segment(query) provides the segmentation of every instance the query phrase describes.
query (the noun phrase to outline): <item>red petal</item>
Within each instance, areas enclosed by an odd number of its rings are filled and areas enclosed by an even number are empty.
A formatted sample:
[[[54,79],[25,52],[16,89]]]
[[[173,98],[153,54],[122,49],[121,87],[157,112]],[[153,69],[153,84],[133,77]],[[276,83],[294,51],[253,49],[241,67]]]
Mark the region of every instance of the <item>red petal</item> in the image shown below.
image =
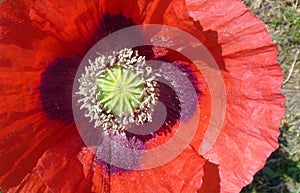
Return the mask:
[[[80,139],[74,135],[70,135],[55,147],[47,151],[39,161],[37,169],[43,180],[52,191],[57,192],[84,192],[83,191],[105,192],[109,191],[114,192],[157,192],[162,190],[172,192],[196,192],[201,186],[201,178],[204,175],[202,169],[205,160],[198,155],[192,148],[188,148],[181,154],[171,162],[156,168],[145,170],[115,172],[111,173],[103,169],[99,162],[95,165],[93,152],[86,149],[81,151]]]
[[[47,186],[44,183],[40,177],[36,172],[35,170],[30,173],[26,175],[26,176],[18,186],[14,188],[9,189],[8,192],[9,193],[16,193],[14,192],[23,193],[33,192],[38,193],[51,193],[51,192]]]
[[[99,17],[98,12],[96,12],[99,5],[96,1],[57,1],[37,0],[31,8],[30,12],[30,16],[32,20],[36,22],[42,29],[50,35],[58,39],[62,42],[64,42],[65,46],[71,51],[76,52],[81,54],[90,47],[88,44],[90,39],[93,35],[95,28],[99,21]],[[82,26],[82,30],[79,26]],[[89,38],[86,41],[85,38]]]
[[[219,193],[220,191],[220,179],[218,166],[214,164],[207,161],[204,166],[204,175],[202,184],[201,189],[197,192],[200,193]]]
[[[40,63],[39,53],[41,52],[40,46],[44,35],[37,27],[33,25],[28,16],[31,1],[24,1],[19,0],[15,1],[5,1],[0,4],[1,13],[0,20],[1,27],[0,30],[0,74],[1,72],[0,81],[0,129],[0,166],[0,184],[5,192],[8,188],[17,186],[27,173],[30,173],[44,150],[56,143],[63,136],[65,131],[63,127],[65,125],[58,122],[47,121],[47,118],[40,105],[38,88],[42,71],[45,63]]]
[[[92,192],[92,189],[98,186],[105,190],[109,189],[104,187],[108,187],[107,180],[109,179],[103,179],[104,172],[97,173],[97,181],[94,181],[95,185],[94,186],[92,180],[94,173],[90,168],[85,168],[86,165],[82,164],[79,159],[80,158],[79,154],[81,150],[84,145],[82,141],[75,128],[72,128],[66,137],[62,140],[57,145],[50,149],[46,151],[43,155],[39,160],[37,164],[36,169],[38,173],[50,189],[54,192],[70,193],[77,192]],[[91,162],[94,157],[89,157]],[[98,192],[104,192],[103,190]]]
[[[25,112],[36,108],[38,104],[37,93],[34,88],[38,85],[39,79],[39,66],[33,65],[36,55],[36,50],[33,48],[38,46],[43,35],[36,27],[34,27],[28,17],[29,7],[31,1],[5,1],[0,4],[1,15],[0,18],[0,71],[1,75],[0,80],[0,86],[1,98],[0,102],[1,106],[0,111],[1,119],[9,116],[8,112],[12,114],[16,112]],[[25,86],[24,82],[28,83]]]
[[[264,165],[266,159],[278,146],[277,140],[279,133],[278,126],[284,113],[284,106],[283,108],[284,97],[280,93],[280,88],[282,84],[283,75],[276,57],[277,49],[272,43],[263,23],[251,13],[240,1],[225,0],[201,1],[189,0],[187,1],[190,14],[195,20],[199,20],[204,30],[213,30],[218,32],[218,41],[222,48],[222,52],[227,72],[222,73],[225,83],[227,94],[227,109],[224,126],[217,140],[212,149],[207,152],[204,156],[214,163],[219,164],[219,170],[221,181],[221,192],[239,192],[242,187],[250,183],[254,174]]]
[[[133,171],[126,173],[112,175],[111,180],[111,192],[144,192],[195,192],[201,187],[201,181],[203,174],[203,165],[205,160],[201,157],[193,149],[189,147],[177,157],[175,159],[168,163],[152,169],[138,171]]]
[[[83,56],[101,37],[95,37],[97,32],[101,26],[100,22],[104,14],[117,15],[122,14],[127,20],[132,19],[136,24],[141,23],[140,9],[136,0],[117,0],[109,0],[111,1],[103,0],[99,1],[95,0],[85,1],[69,1],[59,0],[55,1],[43,0],[37,0],[32,7],[30,13],[31,19],[37,23],[47,34],[60,40],[70,52],[77,53]],[[112,25],[117,25],[113,23],[109,23]],[[109,22],[115,22],[114,20]]]
[[[24,113],[16,114],[14,118],[6,120],[5,124],[10,124],[2,128],[0,135],[1,142],[0,159],[1,168],[0,171],[1,175],[0,180],[2,188],[5,190],[10,187],[14,187],[23,179],[26,174],[30,172],[35,165],[37,161],[43,153],[45,149],[47,149],[60,140],[68,130],[65,125],[57,122],[46,121],[44,113],[35,110]],[[18,119],[18,121],[14,120]]]
[[[207,131],[210,120],[211,114],[211,96],[209,88],[206,82],[203,82],[200,86],[199,84],[199,88],[201,88],[201,95],[199,98],[199,106],[200,110],[199,121],[197,129],[193,139],[191,143],[190,143],[195,149],[199,149],[201,146],[203,142],[205,135],[206,131]],[[205,79],[203,78],[205,77],[201,77],[201,80]]]
[[[95,34],[99,29],[101,20],[104,14],[117,15],[121,14],[128,20],[132,19],[135,24],[152,23],[163,24],[173,26],[192,33],[202,41],[203,41],[203,36],[201,33],[197,33],[192,21],[187,13],[185,4],[183,0],[170,0],[166,1],[158,0],[148,1],[142,0],[138,1],[134,0],[101,0],[100,2],[95,0],[87,1],[67,1],[61,0],[57,1],[41,0],[37,0],[31,10],[30,14],[32,19],[47,33],[63,42],[68,49],[80,54],[85,53],[97,40],[93,40]]]
[[[37,27],[33,25],[28,16],[29,8],[33,1],[34,0],[18,0],[14,1],[3,1],[0,5],[1,14],[0,17],[0,43],[7,45],[11,44],[15,44],[25,49],[32,49],[35,44],[37,39],[41,39],[42,35],[40,31]],[[2,47],[1,49],[0,48],[2,54]]]
[[[16,186],[24,177],[28,172],[30,172],[35,165],[37,160],[42,154],[44,150],[50,147],[58,141],[64,135],[68,128],[64,128],[65,124],[55,123],[46,120],[45,114],[34,110],[27,113],[22,113],[15,115],[15,117],[11,119],[6,121],[5,124],[10,124],[2,128],[0,135],[1,142],[0,159],[1,169],[0,171],[1,175],[0,179],[1,185],[4,189]],[[19,121],[15,121],[16,118]]]
[[[148,3],[146,16],[143,22],[143,23],[150,24],[161,24],[170,26],[175,27],[184,31],[188,32],[193,35],[197,38],[202,42],[204,41],[204,35],[198,31],[196,27],[195,28],[194,23],[193,21],[187,13],[187,9],[186,4],[184,0],[153,0],[149,5]],[[168,34],[169,36],[173,34]]]

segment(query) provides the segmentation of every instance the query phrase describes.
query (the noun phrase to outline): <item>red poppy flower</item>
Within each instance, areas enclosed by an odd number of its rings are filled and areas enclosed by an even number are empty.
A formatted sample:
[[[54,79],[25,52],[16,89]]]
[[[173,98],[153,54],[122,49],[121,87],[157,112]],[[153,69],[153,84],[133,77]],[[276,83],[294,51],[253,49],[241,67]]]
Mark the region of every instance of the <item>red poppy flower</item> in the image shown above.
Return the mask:
[[[277,49],[266,30],[264,24],[251,13],[240,1],[234,0],[103,0],[55,0],[18,0],[12,1],[4,0],[0,5],[0,94],[0,187],[3,192],[222,192],[239,192],[241,188],[250,183],[254,174],[262,168],[267,158],[278,146],[277,140],[279,133],[278,126],[284,113],[284,98],[280,93],[283,75],[276,57]],[[91,58],[89,54],[97,43],[120,30],[147,24],[159,24],[176,27],[154,32],[165,44],[146,45],[133,47],[126,51],[115,49],[114,55]],[[213,57],[212,63],[216,63],[216,68],[199,70],[197,64],[178,50],[193,52],[194,56],[198,56],[197,46],[191,45],[175,50],[170,49],[169,45],[182,41],[171,29],[177,29],[188,33],[203,45]],[[132,125],[138,122],[143,125],[153,120],[152,127],[157,129],[146,135],[134,133],[129,128],[121,131],[119,123],[125,128],[127,123],[123,116],[116,116],[121,110],[130,113],[134,110],[135,114],[131,114]],[[159,60],[158,70],[153,67],[153,75],[156,81],[143,81],[152,74],[143,68],[143,60]],[[97,67],[102,70],[92,91],[86,86],[94,75],[90,70]],[[159,152],[159,147],[173,140],[172,150],[181,151],[167,161],[163,160],[170,158],[172,152],[166,151]],[[89,98],[94,91],[105,113],[101,114],[99,109],[93,115],[93,101]],[[132,90],[111,94],[111,87],[122,83]],[[165,107],[165,118],[160,126],[157,121],[162,115],[155,107],[160,103]],[[148,97],[153,96],[153,106],[141,106]],[[98,67],[107,59],[112,64],[109,69]],[[137,62],[133,62],[131,51],[143,57]],[[85,127],[89,124],[97,126],[97,120],[102,130],[92,129]],[[180,146],[185,140],[191,132],[192,137],[184,148]],[[138,28],[136,37],[146,41],[143,33]],[[88,139],[97,139],[96,143],[85,140],[85,132],[91,135]],[[208,76],[207,71],[216,72],[217,76]],[[76,113],[80,105],[85,114]],[[116,59],[120,65],[115,67],[112,58]],[[81,66],[88,62],[87,58],[91,59],[90,66]],[[114,81],[114,77],[123,80],[121,83]],[[137,76],[139,71],[146,77]],[[176,74],[174,69],[179,69],[180,73]],[[147,164],[154,167],[143,168]],[[153,162],[162,164],[153,166]],[[145,153],[154,150],[153,154]],[[110,76],[110,82],[105,81]],[[124,151],[125,147],[131,151]],[[109,117],[110,113],[115,119]],[[124,42],[113,42],[119,44]]]

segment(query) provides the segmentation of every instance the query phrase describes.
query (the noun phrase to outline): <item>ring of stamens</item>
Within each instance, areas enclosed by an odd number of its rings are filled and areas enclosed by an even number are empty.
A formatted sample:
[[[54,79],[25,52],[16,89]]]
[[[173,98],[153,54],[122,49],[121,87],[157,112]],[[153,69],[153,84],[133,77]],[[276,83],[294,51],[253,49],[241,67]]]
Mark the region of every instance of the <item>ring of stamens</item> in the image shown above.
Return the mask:
[[[81,104],[80,109],[85,109],[85,114],[84,116],[95,122],[93,127],[101,127],[105,130],[121,131],[133,124],[142,124],[152,121],[153,106],[157,103],[158,97],[157,83],[155,79],[157,75],[153,72],[151,67],[146,65],[145,57],[139,55],[131,49],[126,48],[118,52],[113,52],[112,55],[107,56],[101,55],[93,60],[89,60],[90,65],[85,67],[85,72],[79,79],[79,91],[75,93],[80,96],[78,103]]]

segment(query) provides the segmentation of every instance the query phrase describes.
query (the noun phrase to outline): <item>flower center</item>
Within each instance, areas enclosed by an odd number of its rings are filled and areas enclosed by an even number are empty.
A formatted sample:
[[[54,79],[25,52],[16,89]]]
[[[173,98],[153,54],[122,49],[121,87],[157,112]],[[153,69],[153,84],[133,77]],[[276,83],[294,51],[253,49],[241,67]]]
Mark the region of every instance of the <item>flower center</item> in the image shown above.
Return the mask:
[[[117,66],[106,70],[103,77],[99,78],[97,82],[98,89],[99,95],[98,99],[107,111],[108,113],[112,112],[116,116],[122,116],[123,114],[130,115],[134,115],[134,112],[139,106],[142,102],[144,86],[145,84],[140,75],[135,72],[126,69],[122,67]]]
[[[133,124],[137,125],[152,121],[153,108],[158,100],[158,92],[157,83],[155,79],[158,74],[153,72],[151,67],[146,65],[145,57],[140,56],[131,49],[126,49],[126,48],[118,52],[113,52],[113,54],[108,56],[103,55],[89,61],[90,65],[85,67],[85,72],[78,81],[80,82],[79,91],[75,93],[80,96],[78,103],[81,104],[80,109],[85,109],[85,114],[84,116],[95,122],[94,127],[100,126],[105,130],[121,131]]]

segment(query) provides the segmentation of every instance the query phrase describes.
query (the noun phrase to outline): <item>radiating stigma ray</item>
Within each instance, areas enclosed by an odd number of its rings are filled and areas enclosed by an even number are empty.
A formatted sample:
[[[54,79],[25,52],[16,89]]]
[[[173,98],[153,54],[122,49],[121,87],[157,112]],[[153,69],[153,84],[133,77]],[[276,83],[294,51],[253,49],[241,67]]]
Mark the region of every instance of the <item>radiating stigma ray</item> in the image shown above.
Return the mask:
[[[97,82],[98,82],[98,87],[100,94],[100,103],[107,108],[107,111],[112,113],[116,115],[128,114],[133,115],[135,109],[141,104],[143,95],[144,89],[143,90],[145,84],[142,80],[140,76],[134,72],[119,66],[115,66],[106,70],[103,77],[99,78]]]

